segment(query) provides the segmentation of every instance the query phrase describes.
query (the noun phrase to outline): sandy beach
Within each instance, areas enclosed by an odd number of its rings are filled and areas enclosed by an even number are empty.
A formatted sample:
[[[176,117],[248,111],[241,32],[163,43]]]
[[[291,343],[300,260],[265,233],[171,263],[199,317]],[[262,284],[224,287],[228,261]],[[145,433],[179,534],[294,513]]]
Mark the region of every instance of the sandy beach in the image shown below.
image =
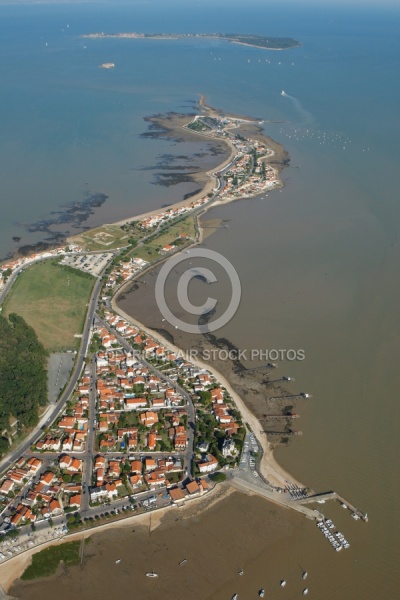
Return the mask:
[[[146,118],[151,123],[165,130],[165,135],[173,139],[183,139],[191,141],[206,140],[223,145],[229,154],[218,166],[206,171],[201,171],[191,176],[202,185],[202,189],[197,193],[184,200],[172,204],[167,208],[177,208],[190,205],[213,191],[217,182],[215,173],[223,169],[233,160],[237,151],[228,138],[216,138],[210,135],[188,129],[186,126],[193,120],[193,116],[183,115],[173,113],[166,115],[158,115]],[[240,129],[241,133],[266,144],[273,151],[265,162],[273,167],[277,175],[288,162],[288,155],[282,146],[266,135],[263,131],[258,120],[240,115],[228,114],[219,109],[214,108],[208,105],[205,97],[201,95],[198,102],[199,112],[211,117],[219,117],[223,115],[229,118],[241,120]],[[161,209],[154,210],[108,224],[115,226],[121,226],[132,221],[142,220],[160,213]],[[243,199],[239,197],[232,200],[222,200],[214,202],[213,206]],[[239,130],[237,126],[226,128],[234,131]],[[74,240],[78,236],[73,236],[66,241]]]
[[[243,400],[234,390],[227,379],[219,372],[206,363],[198,359],[191,358],[190,361],[195,365],[202,369],[210,371],[217,381],[221,383],[226,389],[231,396],[242,416],[244,421],[248,424],[256,436],[263,449],[263,455],[260,464],[261,475],[273,483],[280,486],[285,486],[287,481],[289,481],[303,487],[305,486],[297,481],[278,464],[273,455],[271,444],[269,443],[265,434],[260,435],[261,427],[259,422],[255,416],[247,407]],[[158,339],[154,331],[147,327],[142,323],[133,318],[121,309],[113,299],[112,304],[113,310],[119,314],[129,322],[138,327],[152,337]],[[163,338],[158,340],[172,352],[178,353],[182,353],[181,349]]]

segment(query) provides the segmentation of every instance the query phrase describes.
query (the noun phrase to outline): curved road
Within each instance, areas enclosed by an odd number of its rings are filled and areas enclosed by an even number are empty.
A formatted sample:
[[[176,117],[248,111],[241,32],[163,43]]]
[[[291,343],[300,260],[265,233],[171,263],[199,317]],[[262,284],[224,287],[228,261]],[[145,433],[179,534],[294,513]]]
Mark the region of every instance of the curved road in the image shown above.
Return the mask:
[[[94,286],[89,303],[79,352],[76,358],[75,365],[71,376],[69,382],[57,403],[49,407],[33,431],[25,438],[23,442],[4,459],[0,463],[0,473],[11,467],[13,463],[37,441],[43,433],[42,429],[54,421],[63,408],[69,397],[72,393],[80,375],[86,357],[90,336],[90,331],[100,292],[102,287],[101,273]]]

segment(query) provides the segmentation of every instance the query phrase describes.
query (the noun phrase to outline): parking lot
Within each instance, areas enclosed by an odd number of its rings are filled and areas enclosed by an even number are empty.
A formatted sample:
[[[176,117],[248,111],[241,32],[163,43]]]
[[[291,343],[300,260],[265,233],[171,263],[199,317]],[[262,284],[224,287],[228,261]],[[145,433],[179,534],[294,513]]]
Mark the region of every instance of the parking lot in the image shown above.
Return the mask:
[[[106,265],[112,258],[113,254],[109,252],[100,254],[98,253],[81,255],[83,254],[68,255],[64,257],[61,263],[71,267],[76,268],[95,276],[98,276]]]
[[[259,447],[256,439],[254,434],[251,433],[246,436],[244,443],[243,451],[240,463],[240,467],[243,469],[250,469],[254,477],[258,477],[258,474],[256,470],[256,457],[259,451]]]

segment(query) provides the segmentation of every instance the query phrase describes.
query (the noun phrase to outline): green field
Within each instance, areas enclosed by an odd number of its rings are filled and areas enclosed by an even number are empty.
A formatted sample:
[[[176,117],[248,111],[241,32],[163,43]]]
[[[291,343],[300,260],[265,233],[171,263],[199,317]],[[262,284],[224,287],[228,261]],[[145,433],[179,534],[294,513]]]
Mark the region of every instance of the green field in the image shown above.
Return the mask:
[[[174,243],[178,238],[180,234],[185,234],[193,241],[195,240],[196,234],[193,214],[184,218],[178,218],[176,222],[166,225],[166,230],[161,232],[156,236],[145,243],[128,254],[129,257],[137,257],[147,261],[152,262],[164,256],[159,252],[165,245]],[[186,240],[181,243],[182,247],[187,244],[190,240]]]
[[[63,561],[65,566],[71,566],[79,564],[80,560],[80,541],[74,541],[65,543],[59,546],[53,546],[43,550],[33,555],[32,559],[32,563],[23,573],[21,577],[22,580],[30,580],[55,574],[61,561]]]
[[[51,351],[74,350],[78,348],[80,340],[73,335],[82,333],[87,306],[95,280],[92,276],[58,264],[57,260],[49,259],[35,264],[27,268],[18,276],[4,305],[3,310],[5,314],[15,313],[23,317],[28,324],[32,326],[45,348]]]
[[[107,251],[127,246],[129,244],[128,239],[130,235],[119,226],[115,225],[105,225],[94,229],[92,229],[86,232],[70,238],[70,241],[78,244],[83,247],[88,251]]]

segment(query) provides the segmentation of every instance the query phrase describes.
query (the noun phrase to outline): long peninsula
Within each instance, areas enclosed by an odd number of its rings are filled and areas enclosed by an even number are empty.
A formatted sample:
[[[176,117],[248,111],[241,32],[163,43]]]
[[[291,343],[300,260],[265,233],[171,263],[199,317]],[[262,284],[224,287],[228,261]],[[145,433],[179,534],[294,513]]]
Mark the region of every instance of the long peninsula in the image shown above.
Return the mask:
[[[292,38],[284,38],[261,36],[262,35],[230,33],[226,34],[220,33],[178,33],[140,33],[132,32],[110,33],[98,32],[100,33],[91,33],[82,35],[83,38],[98,39],[110,38],[131,39],[147,39],[168,40],[189,39],[193,38],[198,39],[213,39],[224,40],[233,43],[246,45],[269,50],[283,50],[301,46],[300,42]]]

